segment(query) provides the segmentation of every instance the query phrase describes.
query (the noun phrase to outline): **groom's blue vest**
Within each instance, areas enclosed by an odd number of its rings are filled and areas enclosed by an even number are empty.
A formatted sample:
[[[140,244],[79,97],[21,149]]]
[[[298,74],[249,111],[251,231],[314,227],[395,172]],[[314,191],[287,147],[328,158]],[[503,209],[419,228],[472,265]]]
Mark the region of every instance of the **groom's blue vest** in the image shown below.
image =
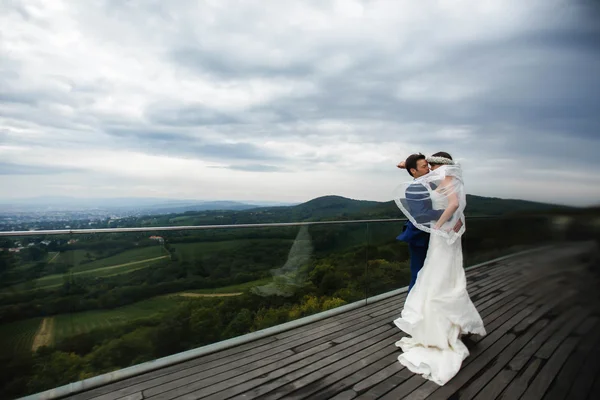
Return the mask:
[[[411,214],[417,223],[423,224],[427,224],[432,220],[436,220],[443,214],[444,210],[433,210],[431,200],[425,188],[422,184],[411,184],[406,190],[406,198]],[[417,228],[409,221],[407,221],[402,232],[397,238],[397,240],[403,241],[413,246],[424,247],[428,245],[429,239],[429,234]]]

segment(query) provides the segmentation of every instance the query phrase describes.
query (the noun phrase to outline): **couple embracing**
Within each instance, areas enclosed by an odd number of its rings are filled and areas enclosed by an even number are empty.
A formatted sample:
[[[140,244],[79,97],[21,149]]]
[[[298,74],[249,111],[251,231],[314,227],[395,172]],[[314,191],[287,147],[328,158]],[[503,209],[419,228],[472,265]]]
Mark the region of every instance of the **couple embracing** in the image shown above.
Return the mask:
[[[413,179],[397,188],[394,198],[396,203],[408,219],[404,230],[397,239],[409,243],[411,280],[401,317],[393,321],[395,325],[408,335],[395,344],[404,351],[397,359],[410,370],[442,386],[455,376],[469,352],[461,339],[462,335],[471,334],[486,335],[483,322],[467,292],[461,242],[461,237],[465,230],[464,210],[466,205],[466,199],[461,168],[448,153],[440,152],[429,157],[419,154],[413,154],[397,166],[406,170]]]

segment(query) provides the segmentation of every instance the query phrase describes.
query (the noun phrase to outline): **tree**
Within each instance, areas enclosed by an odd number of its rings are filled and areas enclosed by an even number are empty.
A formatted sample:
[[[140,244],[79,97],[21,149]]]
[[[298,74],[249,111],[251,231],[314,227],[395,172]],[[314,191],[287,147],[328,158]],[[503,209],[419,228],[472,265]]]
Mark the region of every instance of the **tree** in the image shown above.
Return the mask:
[[[1,277],[16,266],[16,260],[12,252],[0,250],[0,277]]]
[[[190,331],[195,342],[202,345],[212,343],[218,341],[223,328],[223,324],[221,320],[220,314],[213,309],[205,307],[201,307],[192,310],[190,317]]]
[[[238,312],[234,318],[228,325],[223,335],[222,339],[224,339],[242,335],[248,333],[253,325],[254,315],[249,309],[243,308]]]

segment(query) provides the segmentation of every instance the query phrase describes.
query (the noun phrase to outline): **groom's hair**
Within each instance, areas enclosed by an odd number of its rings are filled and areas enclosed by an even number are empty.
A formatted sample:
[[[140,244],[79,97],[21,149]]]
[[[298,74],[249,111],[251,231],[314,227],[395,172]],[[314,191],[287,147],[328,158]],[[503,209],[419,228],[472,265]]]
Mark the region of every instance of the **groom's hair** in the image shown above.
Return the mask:
[[[438,152],[434,154],[432,154],[432,157],[440,157],[447,158],[451,160],[453,160],[450,154],[446,152]],[[429,164],[433,165],[437,165],[438,164],[432,163]]]
[[[407,171],[412,178],[413,175],[410,169],[417,169],[417,161],[422,159],[426,159],[425,155],[424,155],[420,153],[416,154],[413,154],[408,157],[405,161],[405,166]]]

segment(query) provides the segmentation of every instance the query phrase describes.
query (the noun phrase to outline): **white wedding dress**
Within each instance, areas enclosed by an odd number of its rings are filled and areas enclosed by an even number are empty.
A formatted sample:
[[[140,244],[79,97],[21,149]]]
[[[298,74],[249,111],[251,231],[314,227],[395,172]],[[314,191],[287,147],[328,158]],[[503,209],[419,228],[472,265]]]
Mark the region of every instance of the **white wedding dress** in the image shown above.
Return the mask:
[[[484,336],[486,332],[482,320],[468,294],[460,239],[450,244],[443,236],[431,234],[427,256],[423,267],[418,274],[416,282],[406,299],[401,316],[393,322],[411,337],[403,338],[395,344],[404,351],[398,358],[399,362],[410,370],[442,386],[455,376],[460,369],[463,360],[469,355],[469,351],[460,338],[463,334],[472,333]],[[431,197],[433,209],[446,209],[447,198],[432,190]]]

